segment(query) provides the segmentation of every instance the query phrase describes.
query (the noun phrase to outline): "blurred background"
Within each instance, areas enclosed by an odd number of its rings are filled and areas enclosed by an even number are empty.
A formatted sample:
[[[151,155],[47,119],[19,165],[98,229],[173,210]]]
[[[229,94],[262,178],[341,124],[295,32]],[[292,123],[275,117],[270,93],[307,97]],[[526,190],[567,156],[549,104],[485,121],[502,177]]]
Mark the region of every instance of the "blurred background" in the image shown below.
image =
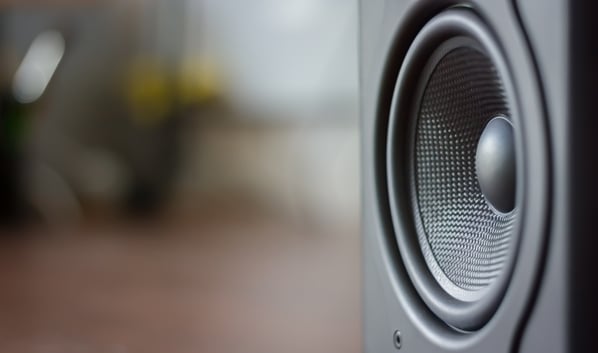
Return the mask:
[[[360,352],[359,135],[358,129],[357,0],[70,0],[36,1],[0,1],[0,351],[22,352]]]

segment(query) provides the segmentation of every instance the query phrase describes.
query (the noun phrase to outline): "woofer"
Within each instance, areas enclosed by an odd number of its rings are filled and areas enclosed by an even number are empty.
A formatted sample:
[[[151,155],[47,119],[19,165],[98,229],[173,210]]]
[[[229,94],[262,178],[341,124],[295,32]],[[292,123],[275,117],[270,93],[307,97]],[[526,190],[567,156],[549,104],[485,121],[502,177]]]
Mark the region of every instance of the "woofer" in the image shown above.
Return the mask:
[[[507,287],[517,253],[522,192],[515,181],[505,181],[504,172],[508,158],[479,161],[490,158],[487,153],[478,153],[478,145],[485,130],[493,130],[491,120],[500,119],[512,126],[513,141],[502,144],[494,142],[490,150],[514,151],[511,163],[518,166],[523,144],[518,131],[520,119],[516,96],[507,63],[490,30],[474,15],[468,11],[452,9],[437,15],[423,27],[411,45],[401,67],[394,92],[388,130],[386,158],[389,201],[398,247],[409,276],[421,298],[440,319],[456,329],[469,331],[479,329],[488,321],[498,306]],[[498,176],[483,179],[491,186],[511,185],[512,204],[497,208],[496,196],[483,192],[479,176],[493,173]],[[524,178],[524,168],[513,167],[514,180]]]

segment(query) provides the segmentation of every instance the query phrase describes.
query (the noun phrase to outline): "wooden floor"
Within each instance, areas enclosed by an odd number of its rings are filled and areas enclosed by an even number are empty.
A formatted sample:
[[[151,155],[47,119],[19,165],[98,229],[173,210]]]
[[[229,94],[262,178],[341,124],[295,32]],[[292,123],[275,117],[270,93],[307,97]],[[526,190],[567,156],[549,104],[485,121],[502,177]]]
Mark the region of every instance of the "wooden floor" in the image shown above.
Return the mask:
[[[156,221],[152,223],[83,225],[51,230],[41,229],[17,235],[4,234],[0,239],[0,352],[75,352],[79,353],[176,352],[310,353],[361,352],[360,317],[360,256],[357,229],[326,230],[274,221],[265,217],[210,217],[188,221]]]

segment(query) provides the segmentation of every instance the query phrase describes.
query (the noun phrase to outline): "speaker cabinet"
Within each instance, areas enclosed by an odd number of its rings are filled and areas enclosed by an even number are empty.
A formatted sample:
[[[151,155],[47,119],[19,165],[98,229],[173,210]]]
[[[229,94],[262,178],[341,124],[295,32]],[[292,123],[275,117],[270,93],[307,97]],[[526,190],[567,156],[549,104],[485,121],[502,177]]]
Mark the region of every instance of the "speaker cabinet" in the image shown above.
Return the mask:
[[[570,352],[597,351],[597,258],[598,235],[595,227],[598,198],[598,119],[594,105],[598,102],[598,26],[594,24],[598,8],[593,2],[552,0],[485,0],[465,2],[429,0],[364,0],[360,2],[360,76],[361,88],[364,282],[364,351],[370,352]]]

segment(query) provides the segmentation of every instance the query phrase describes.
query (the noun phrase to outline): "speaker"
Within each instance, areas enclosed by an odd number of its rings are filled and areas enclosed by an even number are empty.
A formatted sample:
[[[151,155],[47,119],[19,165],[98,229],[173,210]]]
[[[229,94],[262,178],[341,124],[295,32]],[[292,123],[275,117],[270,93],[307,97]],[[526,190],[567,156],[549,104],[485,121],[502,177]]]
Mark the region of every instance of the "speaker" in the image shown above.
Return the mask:
[[[596,223],[598,209],[598,120],[595,105],[598,101],[598,47],[596,17],[598,6],[592,2],[553,0],[485,0],[464,2],[431,0],[362,0],[359,7],[361,118],[362,133],[364,352],[572,352],[595,351],[598,292],[596,284],[598,244]]]

